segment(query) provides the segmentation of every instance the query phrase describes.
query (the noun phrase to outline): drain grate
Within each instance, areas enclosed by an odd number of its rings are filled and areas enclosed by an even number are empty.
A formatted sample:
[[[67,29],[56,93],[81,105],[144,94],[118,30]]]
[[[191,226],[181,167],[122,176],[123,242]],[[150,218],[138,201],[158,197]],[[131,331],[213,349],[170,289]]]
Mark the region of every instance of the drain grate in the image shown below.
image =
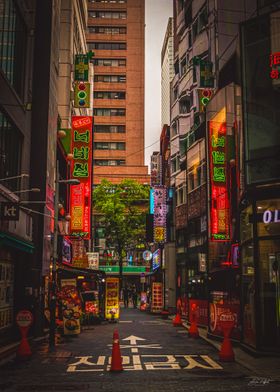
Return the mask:
[[[78,383],[80,384],[37,384],[39,385],[33,384],[25,384],[17,386],[16,389],[18,391],[82,391],[87,390],[91,387],[90,386],[89,384],[82,384]]]

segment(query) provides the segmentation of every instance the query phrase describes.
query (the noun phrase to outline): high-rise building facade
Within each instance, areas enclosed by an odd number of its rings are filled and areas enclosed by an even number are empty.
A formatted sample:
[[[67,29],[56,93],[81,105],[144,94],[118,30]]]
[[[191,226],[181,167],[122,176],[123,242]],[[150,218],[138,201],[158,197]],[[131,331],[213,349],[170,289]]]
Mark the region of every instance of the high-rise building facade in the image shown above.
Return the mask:
[[[93,172],[94,184],[100,183],[101,179],[105,178],[115,183],[119,183],[123,178],[132,178],[142,183],[149,182],[147,169],[144,165],[144,30],[145,2],[141,0],[127,0],[105,1],[91,0],[88,4],[88,49],[93,51],[94,77],[93,108],[94,122],[94,167]]]
[[[173,31],[174,27],[173,18],[169,18],[166,31],[163,45],[161,53],[161,128],[165,124],[170,125],[170,85],[172,80],[174,76],[174,56],[173,41],[174,37]]]

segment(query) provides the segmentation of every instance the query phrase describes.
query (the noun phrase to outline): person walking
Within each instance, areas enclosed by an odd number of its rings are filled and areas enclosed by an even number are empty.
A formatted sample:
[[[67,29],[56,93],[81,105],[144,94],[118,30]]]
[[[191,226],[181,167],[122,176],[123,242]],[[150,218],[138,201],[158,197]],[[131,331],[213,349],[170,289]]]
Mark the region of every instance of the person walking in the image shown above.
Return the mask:
[[[124,304],[125,308],[128,308],[129,300],[129,291],[127,286],[125,286],[123,290],[123,294]]]
[[[136,287],[134,286],[132,291],[132,295],[133,307],[136,308],[137,308],[137,301],[138,297]]]

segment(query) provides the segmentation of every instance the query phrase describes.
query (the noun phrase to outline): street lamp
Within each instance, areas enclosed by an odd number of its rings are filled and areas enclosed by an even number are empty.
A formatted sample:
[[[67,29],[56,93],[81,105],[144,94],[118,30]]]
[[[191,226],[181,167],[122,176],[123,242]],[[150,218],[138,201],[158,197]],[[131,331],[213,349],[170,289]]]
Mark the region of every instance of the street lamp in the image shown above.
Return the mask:
[[[54,348],[55,344],[56,317],[56,288],[57,284],[56,279],[56,273],[57,253],[58,231],[58,215],[59,193],[59,184],[62,183],[70,185],[79,185],[80,181],[77,179],[59,180],[59,163],[57,160],[56,171],[55,189],[54,206],[54,227],[53,246],[52,269],[52,279],[50,305],[50,321],[49,342],[49,346]]]
[[[2,178],[0,180],[1,182],[4,181],[18,178],[29,177],[29,174],[25,173],[15,176],[8,177]]]

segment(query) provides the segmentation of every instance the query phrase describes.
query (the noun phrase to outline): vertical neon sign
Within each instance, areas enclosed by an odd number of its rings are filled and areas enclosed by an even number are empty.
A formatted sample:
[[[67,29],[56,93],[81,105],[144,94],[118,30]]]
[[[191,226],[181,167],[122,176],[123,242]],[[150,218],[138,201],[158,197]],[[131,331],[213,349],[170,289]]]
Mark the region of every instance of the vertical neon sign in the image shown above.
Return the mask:
[[[213,241],[230,241],[229,206],[228,182],[227,169],[226,135],[225,111],[221,111],[216,117],[220,117],[219,114],[222,114],[222,121],[209,121],[209,159],[210,181],[211,196],[210,209],[210,239]]]
[[[80,183],[79,185],[71,186],[70,191],[70,208],[71,218],[70,231],[71,235],[76,235],[85,239],[90,239],[90,227],[91,221],[90,217],[91,189],[91,179],[92,157],[91,151],[92,139],[92,117],[86,116],[73,116],[72,119],[72,138],[71,138],[73,159],[71,162],[71,178],[79,179]]]
[[[154,242],[158,243],[162,243],[166,241],[166,188],[163,186],[154,186],[153,188],[154,210]]]

